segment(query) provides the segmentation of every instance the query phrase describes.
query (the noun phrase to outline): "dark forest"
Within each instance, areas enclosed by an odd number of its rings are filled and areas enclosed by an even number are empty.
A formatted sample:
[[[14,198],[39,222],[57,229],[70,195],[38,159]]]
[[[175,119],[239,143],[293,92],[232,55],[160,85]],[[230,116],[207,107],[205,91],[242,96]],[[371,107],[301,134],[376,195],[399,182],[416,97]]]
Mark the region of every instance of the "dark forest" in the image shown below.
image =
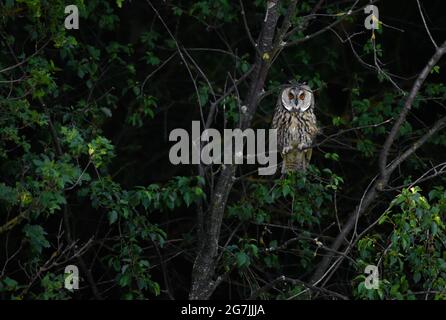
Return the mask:
[[[446,84],[446,22],[443,1],[279,0],[71,0],[0,0],[0,300],[100,300],[104,299],[197,300],[446,300]],[[279,148],[275,173],[259,175],[260,163],[237,163],[231,148],[226,163],[173,163],[171,133],[176,129],[191,136],[193,121],[222,135],[228,129],[250,130],[270,129],[276,108],[285,112],[281,99],[282,91],[303,86],[310,88],[318,131],[311,143],[297,150],[312,153],[306,170],[280,171],[286,152]],[[247,142],[241,151],[248,153]]]

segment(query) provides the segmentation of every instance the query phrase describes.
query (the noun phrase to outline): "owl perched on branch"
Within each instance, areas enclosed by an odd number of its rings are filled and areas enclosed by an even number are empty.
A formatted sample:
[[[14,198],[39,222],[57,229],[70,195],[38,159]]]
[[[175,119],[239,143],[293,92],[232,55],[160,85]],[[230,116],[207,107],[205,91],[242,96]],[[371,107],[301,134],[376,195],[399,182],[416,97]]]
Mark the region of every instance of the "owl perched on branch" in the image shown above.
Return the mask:
[[[311,158],[312,152],[311,146],[319,130],[317,126],[316,119],[314,112],[314,95],[310,87],[304,84],[286,86],[279,95],[272,123],[272,128],[277,130],[277,134],[278,150],[281,154],[283,159],[282,170],[282,174],[298,171],[305,171]]]

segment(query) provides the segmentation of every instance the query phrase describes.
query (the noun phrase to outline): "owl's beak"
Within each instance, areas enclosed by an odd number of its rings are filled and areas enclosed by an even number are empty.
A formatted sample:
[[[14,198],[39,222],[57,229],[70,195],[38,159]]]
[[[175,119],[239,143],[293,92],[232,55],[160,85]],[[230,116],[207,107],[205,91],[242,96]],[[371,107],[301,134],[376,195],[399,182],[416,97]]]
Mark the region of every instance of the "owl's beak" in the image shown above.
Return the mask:
[[[301,111],[302,111],[300,107],[299,106],[299,101],[297,97],[295,100],[295,110],[296,112]]]

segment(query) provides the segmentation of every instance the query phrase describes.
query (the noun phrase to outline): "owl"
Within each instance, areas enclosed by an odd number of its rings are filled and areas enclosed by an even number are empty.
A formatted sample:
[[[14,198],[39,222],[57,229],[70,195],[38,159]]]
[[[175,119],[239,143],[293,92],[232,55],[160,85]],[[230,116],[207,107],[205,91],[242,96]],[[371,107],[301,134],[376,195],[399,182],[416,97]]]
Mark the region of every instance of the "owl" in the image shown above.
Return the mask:
[[[289,172],[300,171],[304,172],[307,168],[312,154],[311,146],[319,130],[317,126],[316,119],[314,112],[314,95],[310,87],[304,84],[286,86],[281,92],[278,98],[276,107],[272,122],[272,128],[277,130],[277,136],[278,150],[281,154],[283,159],[282,170],[282,175]]]

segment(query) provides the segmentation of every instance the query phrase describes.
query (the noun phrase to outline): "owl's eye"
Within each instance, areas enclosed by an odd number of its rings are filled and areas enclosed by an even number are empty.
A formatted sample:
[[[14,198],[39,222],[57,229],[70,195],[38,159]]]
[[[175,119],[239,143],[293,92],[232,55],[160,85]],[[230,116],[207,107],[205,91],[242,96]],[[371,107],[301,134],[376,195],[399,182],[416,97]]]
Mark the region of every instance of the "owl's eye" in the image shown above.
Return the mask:
[[[305,98],[305,93],[301,93],[299,96],[300,101],[301,100],[304,100]]]
[[[288,94],[289,100],[293,100],[295,98],[293,94],[291,92]]]

